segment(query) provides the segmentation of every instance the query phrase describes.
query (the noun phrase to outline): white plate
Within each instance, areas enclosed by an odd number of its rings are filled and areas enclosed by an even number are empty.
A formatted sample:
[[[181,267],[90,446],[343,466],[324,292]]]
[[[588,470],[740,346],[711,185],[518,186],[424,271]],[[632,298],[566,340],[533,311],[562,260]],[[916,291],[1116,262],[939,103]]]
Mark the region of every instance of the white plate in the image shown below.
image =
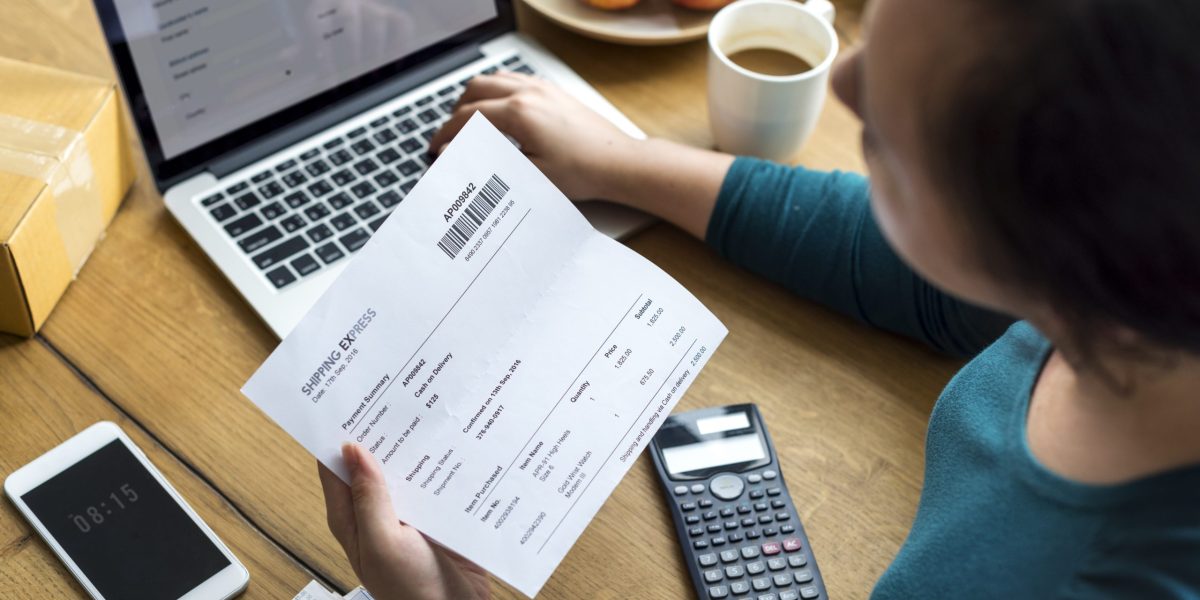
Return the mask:
[[[679,43],[704,37],[715,11],[699,11],[679,7],[666,0],[641,0],[638,5],[630,9],[609,11],[592,7],[579,0],[525,0],[527,5],[553,21],[568,29],[589,37],[611,42],[634,45],[662,45]]]

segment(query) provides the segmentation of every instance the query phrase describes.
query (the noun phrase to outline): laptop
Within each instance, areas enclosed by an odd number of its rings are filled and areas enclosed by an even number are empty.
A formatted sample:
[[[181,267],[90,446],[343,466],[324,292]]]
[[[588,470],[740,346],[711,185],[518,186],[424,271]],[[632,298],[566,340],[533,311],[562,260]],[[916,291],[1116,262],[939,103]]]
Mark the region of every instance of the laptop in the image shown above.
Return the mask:
[[[404,198],[429,165],[428,142],[450,114],[466,83],[477,74],[509,70],[540,76],[560,86],[634,137],[644,134],[572,70],[532,40],[516,31],[511,0],[165,0],[94,0],[97,10],[155,182],[172,214],[278,336],[284,337]],[[579,206],[597,229],[619,239],[649,224],[648,216],[607,203],[589,202]]]

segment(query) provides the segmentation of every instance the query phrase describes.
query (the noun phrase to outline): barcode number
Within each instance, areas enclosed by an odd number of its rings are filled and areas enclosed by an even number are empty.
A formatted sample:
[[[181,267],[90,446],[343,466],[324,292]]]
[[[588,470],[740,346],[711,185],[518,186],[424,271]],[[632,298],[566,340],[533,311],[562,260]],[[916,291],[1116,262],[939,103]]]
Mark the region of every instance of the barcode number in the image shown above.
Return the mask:
[[[467,244],[473,235],[480,227],[509,190],[509,186],[497,176],[493,174],[437,244],[449,258],[454,259]]]

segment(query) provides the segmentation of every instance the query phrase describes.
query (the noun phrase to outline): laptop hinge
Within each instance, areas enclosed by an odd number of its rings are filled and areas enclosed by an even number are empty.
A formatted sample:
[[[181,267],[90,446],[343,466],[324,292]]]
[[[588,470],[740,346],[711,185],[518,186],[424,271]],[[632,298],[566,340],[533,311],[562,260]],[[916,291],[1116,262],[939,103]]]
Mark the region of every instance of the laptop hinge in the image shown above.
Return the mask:
[[[220,178],[274,153],[303,140],[455,69],[483,57],[478,44],[472,44],[445,54],[378,85],[311,115],[258,140],[214,159],[207,165],[207,170]]]

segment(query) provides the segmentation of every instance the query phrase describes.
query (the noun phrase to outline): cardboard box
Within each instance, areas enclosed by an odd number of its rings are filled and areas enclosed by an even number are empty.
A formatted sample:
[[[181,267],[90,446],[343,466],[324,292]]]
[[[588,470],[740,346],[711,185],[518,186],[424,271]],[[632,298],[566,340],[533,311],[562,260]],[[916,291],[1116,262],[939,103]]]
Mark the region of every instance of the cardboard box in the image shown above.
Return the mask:
[[[96,245],[134,179],[134,172],[118,94],[114,83],[0,57],[0,331],[31,337],[43,324]]]

